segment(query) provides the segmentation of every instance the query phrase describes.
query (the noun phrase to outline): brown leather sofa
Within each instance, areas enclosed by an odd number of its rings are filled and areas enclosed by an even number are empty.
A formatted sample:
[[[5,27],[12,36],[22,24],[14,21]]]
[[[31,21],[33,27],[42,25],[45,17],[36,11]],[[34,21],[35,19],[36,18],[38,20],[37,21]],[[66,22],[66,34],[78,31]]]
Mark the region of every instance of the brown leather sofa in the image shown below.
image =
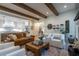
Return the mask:
[[[28,37],[26,36],[29,35],[25,32],[19,32],[15,33],[2,33],[1,36],[1,41],[3,42],[8,39],[5,38],[7,38],[9,34],[13,34],[16,35],[17,39],[15,40],[11,39],[10,41],[7,42],[11,42],[14,41],[15,45],[20,45],[21,46],[29,42],[34,41],[35,37],[36,36],[32,35]]]
[[[31,36],[30,37],[26,37],[18,39],[14,41],[15,43],[15,45],[20,45],[20,46],[24,45],[29,42],[34,41],[35,37]]]
[[[26,37],[26,33],[24,32],[17,32],[15,33],[2,33],[1,36],[1,41],[3,42],[7,39],[8,35],[13,34],[17,36],[17,40],[18,39],[25,37]]]

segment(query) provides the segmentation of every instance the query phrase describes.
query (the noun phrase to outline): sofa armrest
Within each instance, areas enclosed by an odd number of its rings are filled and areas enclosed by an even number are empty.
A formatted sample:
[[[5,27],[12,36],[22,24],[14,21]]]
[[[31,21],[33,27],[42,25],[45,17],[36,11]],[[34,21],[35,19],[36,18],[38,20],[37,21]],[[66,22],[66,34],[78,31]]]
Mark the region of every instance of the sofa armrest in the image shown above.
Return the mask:
[[[7,56],[26,56],[26,52],[24,48],[17,50],[8,54],[5,55]]]

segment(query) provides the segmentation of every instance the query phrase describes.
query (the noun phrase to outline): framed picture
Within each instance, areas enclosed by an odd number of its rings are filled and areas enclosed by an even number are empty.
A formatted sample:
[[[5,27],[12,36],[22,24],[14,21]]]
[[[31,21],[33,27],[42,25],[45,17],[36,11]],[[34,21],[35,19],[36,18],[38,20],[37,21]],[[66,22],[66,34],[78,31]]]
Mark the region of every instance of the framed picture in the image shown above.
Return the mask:
[[[56,25],[56,29],[59,29],[59,25]]]
[[[55,29],[55,25],[51,26],[54,28],[52,29]]]
[[[52,29],[52,24],[48,24],[47,27],[48,29]]]

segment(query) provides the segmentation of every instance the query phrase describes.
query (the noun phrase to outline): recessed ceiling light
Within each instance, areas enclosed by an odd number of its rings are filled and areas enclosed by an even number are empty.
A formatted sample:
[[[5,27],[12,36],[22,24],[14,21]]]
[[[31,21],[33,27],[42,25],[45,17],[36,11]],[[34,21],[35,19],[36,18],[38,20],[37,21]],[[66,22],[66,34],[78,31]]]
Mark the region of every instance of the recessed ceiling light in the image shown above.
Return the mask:
[[[49,14],[47,11],[46,14]]]
[[[67,8],[67,5],[64,5],[64,8]]]

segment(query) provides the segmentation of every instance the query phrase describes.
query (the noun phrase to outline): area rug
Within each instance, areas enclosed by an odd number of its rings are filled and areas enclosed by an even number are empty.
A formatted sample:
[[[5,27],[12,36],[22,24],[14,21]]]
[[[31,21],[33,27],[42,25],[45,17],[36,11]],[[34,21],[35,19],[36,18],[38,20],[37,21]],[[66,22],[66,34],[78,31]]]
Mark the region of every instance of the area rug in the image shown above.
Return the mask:
[[[43,54],[40,56],[68,56],[68,51],[67,50],[54,47],[49,47],[49,49],[44,51],[40,54]],[[34,56],[34,54],[33,53],[29,51],[27,54],[29,56]]]
[[[43,52],[42,55],[43,56],[68,56],[68,51],[67,50],[54,47],[49,47],[49,49]]]

